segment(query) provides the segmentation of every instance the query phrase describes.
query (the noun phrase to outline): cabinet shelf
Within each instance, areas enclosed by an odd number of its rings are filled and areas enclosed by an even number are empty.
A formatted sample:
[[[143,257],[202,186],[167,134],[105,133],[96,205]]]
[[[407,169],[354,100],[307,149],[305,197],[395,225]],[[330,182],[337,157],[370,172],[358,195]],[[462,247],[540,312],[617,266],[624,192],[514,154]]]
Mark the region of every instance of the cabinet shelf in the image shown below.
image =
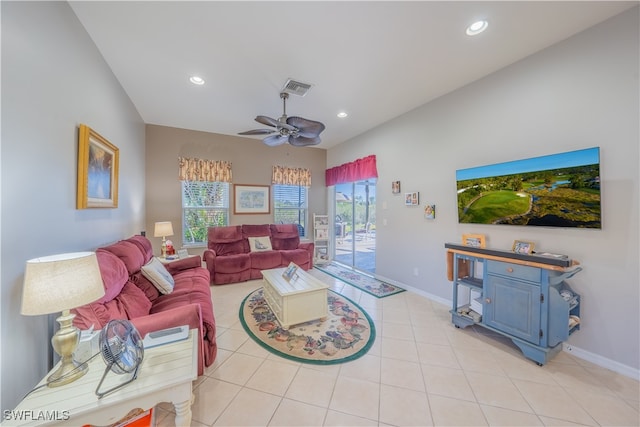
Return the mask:
[[[483,286],[483,280],[479,278],[471,277],[463,277],[465,278],[458,279],[457,283],[461,285],[463,285],[473,289],[482,290]]]

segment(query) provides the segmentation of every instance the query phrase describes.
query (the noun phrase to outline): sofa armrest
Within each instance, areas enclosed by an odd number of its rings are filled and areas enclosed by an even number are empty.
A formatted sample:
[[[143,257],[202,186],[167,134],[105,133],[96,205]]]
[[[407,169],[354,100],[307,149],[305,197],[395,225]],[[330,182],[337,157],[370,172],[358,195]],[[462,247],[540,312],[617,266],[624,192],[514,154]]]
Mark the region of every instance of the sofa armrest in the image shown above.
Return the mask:
[[[312,242],[300,242],[298,247],[307,251],[308,251],[309,255],[310,262],[309,263],[309,269],[313,268],[314,258],[314,252],[315,246],[314,242],[310,241]]]
[[[215,260],[217,256],[215,250],[211,249],[206,249],[203,253],[203,259],[206,264],[206,266],[210,273],[213,279],[213,274],[215,271]]]
[[[180,259],[167,263],[165,266],[171,275],[178,273],[178,272],[202,266],[201,259],[199,255],[194,255],[186,258]]]

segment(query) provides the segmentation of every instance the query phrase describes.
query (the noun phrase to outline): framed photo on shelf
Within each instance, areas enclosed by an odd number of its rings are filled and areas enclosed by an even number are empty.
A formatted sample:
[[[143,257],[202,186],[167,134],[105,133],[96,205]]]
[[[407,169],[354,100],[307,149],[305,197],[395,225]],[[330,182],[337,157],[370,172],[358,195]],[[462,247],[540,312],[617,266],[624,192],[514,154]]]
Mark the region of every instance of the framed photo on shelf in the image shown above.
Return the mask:
[[[481,234],[463,234],[462,239],[463,245],[472,247],[481,248],[485,248],[486,242],[485,235]]]
[[[315,231],[315,238],[318,240],[327,240],[329,236],[328,235],[328,230],[325,228],[316,228]]]
[[[286,268],[282,274],[283,277],[288,281],[292,279],[295,275],[297,271],[298,267],[295,263],[291,262],[290,263],[287,268]]]
[[[270,214],[270,186],[266,185],[248,185],[234,184],[234,214]]]
[[[535,244],[532,242],[523,241],[515,240],[512,247],[512,251],[519,254],[531,254],[533,251]]]
[[[88,126],[81,124],[79,128],[78,151],[77,191],[76,209],[94,208],[118,208],[118,202],[119,149]]]

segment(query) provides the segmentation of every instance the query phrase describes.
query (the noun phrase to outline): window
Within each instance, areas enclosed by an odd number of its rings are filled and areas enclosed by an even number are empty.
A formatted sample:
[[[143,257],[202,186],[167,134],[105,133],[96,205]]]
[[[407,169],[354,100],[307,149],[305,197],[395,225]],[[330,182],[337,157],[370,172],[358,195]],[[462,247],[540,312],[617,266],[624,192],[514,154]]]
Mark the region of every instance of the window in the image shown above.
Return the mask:
[[[224,226],[228,225],[229,213],[229,183],[217,182],[193,181],[181,181],[182,185],[182,202],[183,246],[198,246],[207,244],[207,233],[208,227],[217,226]]]
[[[298,224],[300,237],[306,236],[306,228],[308,205],[307,196],[308,188],[304,186],[292,185],[277,185],[273,184],[274,202],[274,222],[282,224]]]

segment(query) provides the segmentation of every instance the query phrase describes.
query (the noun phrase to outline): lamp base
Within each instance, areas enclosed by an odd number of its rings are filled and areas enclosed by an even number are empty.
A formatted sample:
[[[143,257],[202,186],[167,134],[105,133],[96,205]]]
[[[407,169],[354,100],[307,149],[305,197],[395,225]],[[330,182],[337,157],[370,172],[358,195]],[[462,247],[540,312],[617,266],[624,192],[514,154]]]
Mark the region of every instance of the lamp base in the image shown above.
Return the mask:
[[[53,337],[51,341],[54,349],[61,357],[60,366],[47,379],[47,383],[49,387],[56,387],[71,383],[84,375],[88,370],[88,364],[84,363],[79,363],[73,360],[73,354],[79,341],[80,333],[78,329],[72,324],[75,315],[68,310],[64,310],[61,315],[55,320],[60,324],[60,328]]]
[[[57,387],[71,383],[85,375],[88,371],[88,363],[79,363],[71,359],[70,363],[62,363],[57,370],[52,373],[47,379],[47,383],[48,387]]]

